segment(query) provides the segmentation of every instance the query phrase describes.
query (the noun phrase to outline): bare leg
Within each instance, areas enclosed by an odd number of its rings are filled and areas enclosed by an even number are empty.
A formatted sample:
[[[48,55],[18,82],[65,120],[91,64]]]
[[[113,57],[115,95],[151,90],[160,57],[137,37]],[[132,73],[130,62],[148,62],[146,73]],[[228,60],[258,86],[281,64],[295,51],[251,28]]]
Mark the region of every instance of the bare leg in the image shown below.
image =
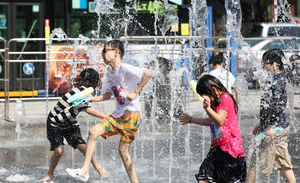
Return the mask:
[[[250,169],[249,168],[246,178],[246,183],[255,183],[256,181],[256,172],[254,170]]]
[[[282,169],[281,167],[281,172],[285,180],[285,182],[290,183],[296,183],[295,175],[294,174],[293,170],[291,168],[287,168],[283,167]]]
[[[82,169],[81,167],[81,172],[84,174],[88,175],[89,171],[89,167],[91,162],[94,155],[93,155],[95,150],[96,142],[97,138],[101,135],[104,134],[104,130],[98,125],[95,126],[89,130],[89,136],[87,142],[85,157],[84,163]]]
[[[58,164],[60,159],[64,152],[64,147],[65,146],[61,145],[57,147],[53,153],[51,158],[50,161],[49,169],[46,176],[41,180],[43,181],[50,182],[54,174],[55,169],[57,165]]]
[[[100,165],[96,160],[94,155],[93,154],[91,161],[93,165],[93,166],[102,177],[105,178],[107,177],[107,172],[104,168],[103,169]],[[87,144],[80,144],[77,147],[82,153],[85,157],[86,145]]]
[[[198,183],[209,183],[209,181],[207,180],[198,180]]]
[[[122,142],[120,142],[119,147],[119,152],[121,157],[126,170],[131,182],[132,183],[138,183],[137,175],[136,174],[134,164],[128,150],[131,144],[127,144]]]

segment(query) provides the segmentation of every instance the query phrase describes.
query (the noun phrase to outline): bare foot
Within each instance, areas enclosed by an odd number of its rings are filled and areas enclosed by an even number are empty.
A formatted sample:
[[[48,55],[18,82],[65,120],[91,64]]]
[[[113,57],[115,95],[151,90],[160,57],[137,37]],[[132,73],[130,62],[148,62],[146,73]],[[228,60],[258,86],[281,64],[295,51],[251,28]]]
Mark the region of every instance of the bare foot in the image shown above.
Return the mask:
[[[104,168],[100,169],[102,170],[102,177],[105,178],[107,177],[107,172]]]
[[[108,177],[107,176],[107,171],[99,165],[99,167],[97,167],[97,170],[100,175],[104,178]],[[85,171],[80,170],[83,172]]]
[[[52,174],[52,176],[47,174],[42,180],[42,181],[49,182],[50,182],[53,176]]]

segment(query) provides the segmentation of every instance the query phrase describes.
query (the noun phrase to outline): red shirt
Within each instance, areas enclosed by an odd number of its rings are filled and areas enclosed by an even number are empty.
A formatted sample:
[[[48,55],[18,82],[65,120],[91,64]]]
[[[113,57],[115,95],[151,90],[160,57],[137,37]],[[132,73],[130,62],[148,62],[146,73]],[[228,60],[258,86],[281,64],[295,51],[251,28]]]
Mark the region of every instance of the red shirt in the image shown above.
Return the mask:
[[[223,151],[228,153],[235,158],[239,156],[240,157],[245,157],[244,151],[242,145],[242,140],[239,129],[239,125],[237,119],[237,115],[234,108],[234,102],[233,100],[228,93],[224,92],[220,97],[220,105],[216,106],[213,106],[213,110],[217,112],[219,111],[217,110],[224,110],[228,111],[228,112],[227,116],[223,125],[218,128],[215,124],[215,123],[211,121],[210,123],[211,133],[211,145],[220,146],[220,147]]]

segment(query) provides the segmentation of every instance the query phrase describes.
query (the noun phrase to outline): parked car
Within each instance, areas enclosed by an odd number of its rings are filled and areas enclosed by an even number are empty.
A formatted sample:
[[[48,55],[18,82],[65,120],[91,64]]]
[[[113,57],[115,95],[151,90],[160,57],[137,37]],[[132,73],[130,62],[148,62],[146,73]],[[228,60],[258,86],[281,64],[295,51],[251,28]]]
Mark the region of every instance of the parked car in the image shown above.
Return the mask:
[[[300,37],[293,37],[283,36],[281,37],[272,37],[264,38],[260,37],[250,38],[244,38],[242,44],[238,48],[238,63],[237,67],[238,69],[238,73],[244,73],[245,78],[248,82],[249,88],[258,88],[258,82],[252,78],[254,78],[254,74],[255,68],[261,67],[261,62],[263,53],[267,50],[273,48],[279,48],[283,50],[285,54],[285,62],[288,66],[288,70],[286,71],[290,73],[290,77],[293,80],[297,80],[297,78],[300,78],[298,75],[300,72],[295,69],[295,67],[299,69],[298,65],[294,66],[292,64],[298,64],[300,61],[300,56],[294,63],[289,59],[294,55],[299,55],[300,49]],[[226,48],[226,40],[222,40],[218,42],[218,48]],[[295,72],[297,74],[291,74]]]
[[[283,36],[299,36],[300,34],[300,24],[288,23],[252,23],[254,24],[251,24],[247,27],[247,31],[244,31],[243,36],[246,37],[264,37]]]
[[[292,55],[289,59],[289,60],[291,63],[291,64],[288,71],[287,76],[287,77],[291,84],[295,86],[296,87],[300,88],[300,56],[299,54],[296,54]]]
[[[300,38],[286,37],[277,37],[273,39],[265,39],[259,38],[251,40],[250,41],[252,42],[257,41],[257,43],[251,46],[252,45],[247,44],[248,40],[245,40],[245,43],[239,51],[239,58],[238,56],[239,63],[238,68],[241,70],[247,70],[252,69],[260,64],[261,64],[262,56],[265,51],[269,49],[275,48],[279,48],[283,50],[285,54],[286,59],[288,60],[292,55],[297,54],[299,53],[300,45]]]
[[[254,71],[259,67],[262,67],[261,62],[264,51],[274,48],[278,48],[282,49],[285,55],[285,59],[284,64],[286,65],[285,70],[287,74],[288,78],[291,83],[295,84],[299,83],[300,73],[299,68],[300,70],[300,57],[299,53],[300,47],[300,39],[293,37],[276,37],[276,39],[266,39],[258,38],[256,39],[257,43],[251,46],[249,45],[256,41],[250,40],[250,44],[247,43],[249,40],[245,39],[244,43],[239,51],[238,61],[238,65],[239,73],[245,73],[246,79],[248,82],[253,84],[253,89],[258,87],[257,81],[253,80]]]

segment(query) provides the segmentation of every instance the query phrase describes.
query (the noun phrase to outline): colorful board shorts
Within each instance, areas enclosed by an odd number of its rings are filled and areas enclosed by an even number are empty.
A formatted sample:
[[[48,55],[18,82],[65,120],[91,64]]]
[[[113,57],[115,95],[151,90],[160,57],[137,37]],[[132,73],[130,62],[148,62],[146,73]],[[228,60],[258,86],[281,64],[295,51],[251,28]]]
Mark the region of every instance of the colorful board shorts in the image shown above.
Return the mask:
[[[105,139],[111,136],[115,135],[119,133],[121,134],[121,138],[120,141],[129,144],[133,142],[135,138],[135,134],[137,131],[139,126],[140,120],[140,112],[133,112],[126,110],[122,116],[118,118],[116,118],[111,115],[105,119],[99,122],[98,125],[102,127],[103,128],[105,132],[102,136]]]

